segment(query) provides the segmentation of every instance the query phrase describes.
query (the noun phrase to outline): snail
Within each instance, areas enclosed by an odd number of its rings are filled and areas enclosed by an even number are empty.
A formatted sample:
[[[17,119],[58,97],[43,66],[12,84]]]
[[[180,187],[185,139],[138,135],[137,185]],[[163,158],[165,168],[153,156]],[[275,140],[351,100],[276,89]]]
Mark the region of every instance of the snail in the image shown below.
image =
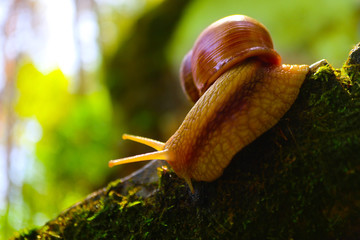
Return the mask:
[[[309,70],[309,65],[293,65],[281,64],[281,56],[274,50],[270,35],[266,28],[256,20],[244,15],[231,15],[215,22],[209,26],[200,34],[193,47],[185,57],[182,63],[180,75],[183,87],[191,100],[195,103],[176,132],[165,143],[142,137],[124,134],[122,139],[129,139],[150,146],[158,151],[110,161],[110,167],[120,164],[156,159],[166,160],[177,175],[185,180],[193,193],[192,180],[210,182],[220,177],[235,154],[262,134],[274,126],[289,109],[297,97],[301,86]]]

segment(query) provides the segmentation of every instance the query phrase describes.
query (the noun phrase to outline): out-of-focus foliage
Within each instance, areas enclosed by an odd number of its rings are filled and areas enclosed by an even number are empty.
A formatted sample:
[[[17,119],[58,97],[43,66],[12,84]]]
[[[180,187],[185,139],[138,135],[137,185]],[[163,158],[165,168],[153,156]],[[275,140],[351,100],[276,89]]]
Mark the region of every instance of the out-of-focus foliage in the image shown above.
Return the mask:
[[[111,131],[111,108],[108,94],[105,88],[101,87],[97,90],[86,94],[73,94],[69,92],[69,81],[58,69],[46,75],[40,72],[31,64],[26,64],[20,68],[17,81],[18,92],[19,96],[16,111],[20,117],[36,117],[42,128],[42,137],[36,146],[36,155],[45,171],[34,172],[37,177],[26,182],[23,188],[24,199],[28,202],[28,209],[34,214],[42,212],[49,216],[53,216],[90,192],[106,184],[107,161],[110,157],[110,152],[112,140]],[[36,178],[40,178],[43,182],[36,188],[42,188],[41,192],[32,186],[32,182],[38,182]]]
[[[101,33],[99,37],[99,40],[102,47],[102,53],[105,58],[113,56],[115,52],[123,43],[129,36],[134,29],[134,26],[138,19],[140,17],[155,8],[165,0],[128,0],[118,4],[114,2],[110,5],[104,4],[100,6],[97,10],[99,13],[99,25]]]
[[[69,82],[60,70],[56,70],[46,75],[45,75],[40,72],[30,63],[20,67],[20,68],[16,82],[19,96],[18,102],[16,106],[16,111],[20,117],[31,117],[35,116],[38,121],[41,125],[45,132],[52,129],[61,122],[68,115],[70,110],[69,106],[73,104],[74,100],[71,94],[68,92]]]
[[[106,83],[110,92],[115,112],[126,111],[124,118],[125,125],[121,127],[123,132],[130,131],[135,134],[150,136],[156,138],[160,136],[164,138],[159,140],[165,141],[170,136],[172,132],[167,132],[166,125],[162,120],[164,115],[169,112],[174,112],[181,107],[181,99],[185,99],[180,91],[180,85],[178,81],[178,74],[173,72],[166,56],[166,48],[170,43],[172,35],[176,28],[178,22],[182,15],[182,11],[188,4],[189,0],[164,1],[164,2],[140,16],[134,24],[132,30],[111,57],[104,59],[104,65],[106,77]],[[114,121],[120,121],[116,113]],[[126,149],[125,152],[132,153]]]

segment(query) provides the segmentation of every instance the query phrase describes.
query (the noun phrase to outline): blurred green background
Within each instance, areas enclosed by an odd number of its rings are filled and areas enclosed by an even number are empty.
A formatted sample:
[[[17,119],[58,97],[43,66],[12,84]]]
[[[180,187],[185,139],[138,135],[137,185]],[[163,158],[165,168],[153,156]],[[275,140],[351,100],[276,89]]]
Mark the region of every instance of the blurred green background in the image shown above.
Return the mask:
[[[179,66],[183,57],[192,46],[199,33],[208,25],[219,18],[233,14],[246,14],[262,22],[271,33],[275,48],[281,55],[284,63],[304,63],[309,64],[324,58],[336,67],[341,67],[351,49],[360,39],[360,3],[355,0],[331,0],[309,1],[266,0],[252,1],[224,0],[220,1],[202,0],[44,0],[9,0],[0,2],[0,214],[0,237],[6,239],[20,229],[40,226],[92,192],[103,187],[112,180],[126,175],[142,164],[130,164],[109,169],[108,160],[148,151],[146,147],[121,140],[121,134],[125,132],[166,141],[178,127],[191,105],[181,91],[178,79]]]

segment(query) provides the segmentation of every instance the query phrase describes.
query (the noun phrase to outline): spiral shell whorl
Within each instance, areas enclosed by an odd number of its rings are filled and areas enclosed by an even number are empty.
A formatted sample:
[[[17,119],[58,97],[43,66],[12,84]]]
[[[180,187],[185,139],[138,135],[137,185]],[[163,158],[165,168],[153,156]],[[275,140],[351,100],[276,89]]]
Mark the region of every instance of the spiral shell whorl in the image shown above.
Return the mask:
[[[199,98],[199,92],[194,83],[193,77],[192,74],[191,66],[192,50],[190,50],[185,56],[182,62],[180,69],[180,73],[181,85],[184,93],[185,92],[186,93],[188,97],[192,102],[196,102]]]
[[[259,57],[263,62],[271,64],[280,65],[281,61],[281,57],[273,48],[273,44],[269,33],[265,27],[257,21],[249,17],[242,15],[232,15],[219,20],[207,27],[200,35],[196,41],[192,50],[184,58],[181,70],[181,76],[187,76],[187,79],[182,78],[183,84],[187,85],[192,92],[187,92],[190,98],[194,101],[205,92],[220,75],[234,66],[251,57]],[[199,94],[193,94],[195,90]]]

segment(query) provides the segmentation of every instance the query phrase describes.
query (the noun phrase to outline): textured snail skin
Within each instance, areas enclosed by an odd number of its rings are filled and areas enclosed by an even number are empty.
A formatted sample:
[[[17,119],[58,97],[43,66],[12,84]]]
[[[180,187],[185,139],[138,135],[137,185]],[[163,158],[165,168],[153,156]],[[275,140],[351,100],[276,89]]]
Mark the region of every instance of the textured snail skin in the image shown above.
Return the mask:
[[[214,83],[196,103],[187,115],[182,124],[176,132],[166,143],[165,148],[170,149],[171,154],[169,163],[177,174],[187,180],[193,179],[199,181],[212,181],[221,176],[224,169],[230,162],[233,156],[240,150],[277,123],[282,116],[286,113],[297,97],[300,88],[309,69],[307,65],[294,65],[264,66],[260,61],[251,60],[229,70],[219,77]]]
[[[222,175],[224,168],[228,165],[235,154],[277,123],[282,116],[287,112],[297,97],[301,86],[309,70],[308,65],[281,65],[279,55],[272,49],[261,48],[254,49],[266,54],[258,56],[259,52],[253,55],[246,50],[247,58],[239,57],[240,62],[232,63],[223,72],[215,73],[218,77],[209,84],[210,77],[205,78],[205,83],[198,90],[198,83],[188,85],[183,88],[198,92],[189,94],[193,100],[198,99],[187,115],[179,128],[167,142],[163,143],[153,140],[134,136],[124,135],[124,139],[130,139],[154,147],[157,152],[116,160],[109,161],[109,166],[130,162],[154,159],[166,159],[177,175],[185,179],[193,193],[194,191],[191,183],[192,179],[198,181],[213,181]],[[194,71],[193,57],[195,49],[186,56],[191,56],[191,60],[184,60],[182,68],[187,70],[182,75],[190,79],[195,76]],[[210,28],[219,23],[227,22],[226,18],[215,23]],[[188,74],[189,68],[194,73]],[[236,20],[243,17],[236,16]],[[196,42],[201,42],[201,37]],[[256,20],[250,19],[251,23]],[[206,84],[207,88],[203,89]],[[246,21],[250,20],[246,17]]]

